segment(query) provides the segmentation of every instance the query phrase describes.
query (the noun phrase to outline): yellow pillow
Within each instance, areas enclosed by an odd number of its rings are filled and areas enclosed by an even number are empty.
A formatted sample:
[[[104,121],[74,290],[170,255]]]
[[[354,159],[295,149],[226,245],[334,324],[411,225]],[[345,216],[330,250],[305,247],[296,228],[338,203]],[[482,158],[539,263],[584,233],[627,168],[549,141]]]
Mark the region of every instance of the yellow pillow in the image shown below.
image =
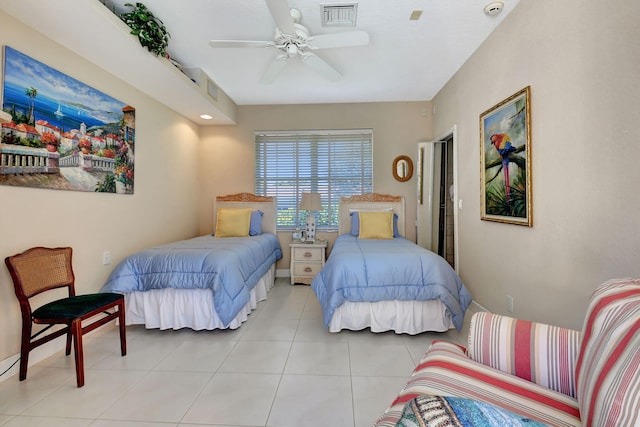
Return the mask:
[[[218,211],[217,216],[215,236],[218,237],[244,237],[249,235],[250,221],[252,209],[250,208],[243,209],[225,208]]]
[[[393,212],[359,212],[360,229],[359,233],[359,237],[363,239],[393,239]]]

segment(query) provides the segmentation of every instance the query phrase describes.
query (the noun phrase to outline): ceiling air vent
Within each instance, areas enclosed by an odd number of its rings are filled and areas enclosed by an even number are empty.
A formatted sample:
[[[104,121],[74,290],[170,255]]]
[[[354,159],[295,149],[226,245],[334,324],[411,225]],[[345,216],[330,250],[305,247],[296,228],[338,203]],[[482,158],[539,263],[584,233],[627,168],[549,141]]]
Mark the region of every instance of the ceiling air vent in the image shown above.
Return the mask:
[[[337,27],[356,26],[356,21],[357,3],[342,3],[338,4],[321,4],[322,24],[323,27]]]

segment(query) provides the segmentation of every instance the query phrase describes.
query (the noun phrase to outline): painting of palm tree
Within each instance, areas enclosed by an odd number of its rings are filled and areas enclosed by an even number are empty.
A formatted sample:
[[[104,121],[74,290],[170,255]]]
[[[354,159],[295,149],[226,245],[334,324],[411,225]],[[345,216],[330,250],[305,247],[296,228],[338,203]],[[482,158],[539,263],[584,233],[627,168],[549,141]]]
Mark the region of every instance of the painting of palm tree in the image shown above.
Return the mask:
[[[0,184],[17,186],[97,192],[132,194],[134,189],[135,151],[135,108],[120,101],[6,45],[4,49],[3,110],[11,116],[11,122],[3,124],[0,133]]]

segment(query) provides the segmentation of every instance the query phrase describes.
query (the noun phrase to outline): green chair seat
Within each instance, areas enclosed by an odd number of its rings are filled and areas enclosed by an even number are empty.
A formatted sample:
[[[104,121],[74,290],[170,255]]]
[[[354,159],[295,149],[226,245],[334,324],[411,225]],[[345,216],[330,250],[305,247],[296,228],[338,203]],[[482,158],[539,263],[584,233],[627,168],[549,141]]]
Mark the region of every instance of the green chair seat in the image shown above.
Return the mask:
[[[122,294],[110,293],[97,293],[93,294],[80,295],[56,300],[46,304],[33,311],[32,316],[35,319],[72,319],[80,317],[97,309],[106,305],[114,302],[121,298]]]

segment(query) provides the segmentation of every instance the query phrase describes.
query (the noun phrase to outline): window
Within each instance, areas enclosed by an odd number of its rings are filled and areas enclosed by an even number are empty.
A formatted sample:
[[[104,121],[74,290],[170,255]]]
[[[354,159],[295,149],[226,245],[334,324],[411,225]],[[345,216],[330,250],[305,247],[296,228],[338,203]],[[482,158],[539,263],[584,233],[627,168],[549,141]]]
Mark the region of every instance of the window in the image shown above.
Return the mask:
[[[300,226],[306,222],[307,211],[297,211],[302,192],[317,192],[321,194],[322,210],[316,213],[318,230],[338,230],[338,210],[340,197],[373,192],[373,176],[372,129],[361,130],[278,132],[255,132],[255,191],[256,195],[277,196],[277,225],[279,229],[293,229]]]

